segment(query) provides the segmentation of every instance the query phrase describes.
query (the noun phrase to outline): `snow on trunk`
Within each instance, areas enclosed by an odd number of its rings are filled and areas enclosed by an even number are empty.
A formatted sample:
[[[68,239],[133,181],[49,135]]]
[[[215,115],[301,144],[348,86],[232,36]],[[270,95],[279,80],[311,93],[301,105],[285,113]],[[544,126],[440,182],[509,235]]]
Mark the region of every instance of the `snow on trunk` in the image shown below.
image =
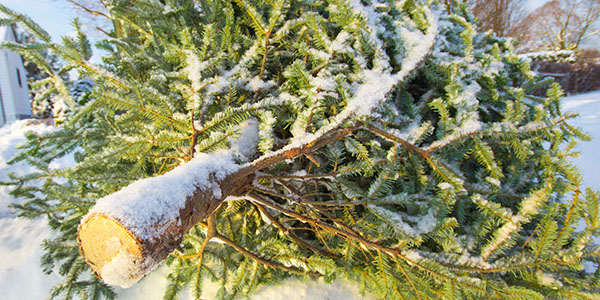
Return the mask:
[[[234,194],[237,189],[246,185],[250,179],[239,172],[240,166],[234,162],[232,151],[220,153],[199,154],[191,161],[163,175],[139,180],[112,194],[98,200],[96,204],[83,219],[78,231],[78,241],[84,258],[95,274],[109,284],[128,288],[157,267],[172,251],[178,247],[184,235],[190,228],[210,215],[228,195]]]

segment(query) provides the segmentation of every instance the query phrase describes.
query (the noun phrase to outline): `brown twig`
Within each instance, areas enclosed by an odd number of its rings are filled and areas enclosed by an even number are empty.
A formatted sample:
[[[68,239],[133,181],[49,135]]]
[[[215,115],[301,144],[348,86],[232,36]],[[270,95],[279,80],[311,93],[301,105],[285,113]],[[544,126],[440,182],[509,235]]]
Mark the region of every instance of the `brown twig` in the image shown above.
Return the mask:
[[[199,222],[198,225],[207,228],[207,236],[210,231],[213,237],[230,246],[245,256],[258,262],[268,267],[277,268],[287,271],[299,274],[312,276],[317,277],[321,276],[321,273],[315,272],[305,271],[295,267],[290,267],[274,261],[265,258],[257,255],[239,245],[230,239],[220,234],[216,229],[216,227],[213,220],[213,225],[209,225],[208,222]]]
[[[268,267],[276,268],[284,270],[289,272],[306,275],[317,277],[321,276],[321,273],[302,270],[298,268],[286,266],[282,264],[259,256],[251,252],[224,236],[217,233],[215,237],[244,255],[245,256],[254,260]]]
[[[83,10],[88,13],[92,15],[105,17],[106,18],[109,20],[112,20],[112,18],[106,14],[102,12],[94,10],[91,9],[73,0],[67,0],[67,1]]]
[[[298,180],[305,181],[303,180],[323,179],[327,179],[334,178],[339,174],[336,172],[331,172],[333,173],[321,174],[317,174],[295,175],[287,175],[271,176],[263,175],[257,176],[257,179],[278,180]]]
[[[320,137],[308,142],[295,147],[291,147],[280,152],[274,155],[266,156],[257,159],[247,166],[239,171],[240,174],[248,175],[280,162],[302,155],[309,153],[343,138],[351,134],[362,127],[357,123],[352,126],[342,129],[334,128],[320,136]]]
[[[335,227],[325,223],[320,220],[308,217],[295,212],[285,208],[275,202],[265,199],[255,193],[250,193],[248,196],[252,198],[254,202],[255,201],[259,203],[272,208],[300,221],[315,225],[338,235],[345,237],[350,238],[356,241],[365,245],[372,246],[377,249],[382,250],[389,250],[400,253],[395,249],[385,247],[374,242],[370,242],[359,235],[356,235],[343,229]]]
[[[363,123],[366,129],[392,142],[397,143],[408,149],[412,152],[419,154],[421,157],[425,158],[430,156],[429,152],[422,149],[407,141],[385,131],[371,124],[367,123]]]
[[[186,259],[198,257],[199,259],[198,264],[197,262],[198,267],[201,267],[203,259],[203,254],[206,247],[211,239],[214,238],[217,232],[216,229],[216,225],[215,221],[214,214],[211,214],[207,219],[206,227],[207,229],[206,236],[197,253],[190,255],[175,255],[179,258],[182,259]]]
[[[292,232],[286,227],[277,220],[273,215],[269,213],[265,207],[258,203],[254,202],[253,203],[262,214],[267,217],[272,224],[276,227],[284,234],[294,241],[299,245],[308,249],[318,254],[329,257],[334,258],[338,258],[338,256],[328,251],[316,247],[305,241]]]
[[[351,234],[359,235],[358,233],[351,228],[346,224],[342,222],[337,218],[336,218],[323,209],[316,207],[313,208],[322,214],[337,225],[343,228],[347,231],[353,233]],[[284,182],[280,183],[290,192],[295,195],[300,199],[302,200],[302,203],[306,203],[308,200],[303,197],[301,193],[292,186]]]
[[[265,36],[265,43],[264,48],[265,46],[265,51],[264,51],[259,74],[259,79],[261,79],[262,80],[265,68],[268,52],[268,48],[270,45],[270,37],[272,33],[271,31],[268,31]]]

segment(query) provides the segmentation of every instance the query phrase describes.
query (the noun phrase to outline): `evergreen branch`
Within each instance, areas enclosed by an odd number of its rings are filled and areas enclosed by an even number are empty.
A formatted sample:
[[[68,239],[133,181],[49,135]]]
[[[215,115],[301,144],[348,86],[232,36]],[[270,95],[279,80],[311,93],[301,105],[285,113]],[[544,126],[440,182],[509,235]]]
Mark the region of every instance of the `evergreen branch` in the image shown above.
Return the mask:
[[[0,12],[6,15],[14,18],[13,22],[21,22],[32,32],[39,38],[46,43],[51,43],[51,38],[49,34],[30,18],[22,14],[20,14],[10,9],[2,4],[0,4]]]
[[[429,157],[429,152],[422,149],[407,141],[381,129],[370,123],[364,124],[363,122],[363,126],[368,130],[387,140],[400,145],[423,158]]]
[[[317,272],[307,271],[299,269],[295,267],[289,267],[275,261],[269,260],[265,258],[259,256],[245,249],[226,237],[216,232],[215,237],[244,255],[245,256],[254,260],[262,264],[267,267],[270,267],[279,269],[298,274],[311,276],[316,277],[322,276],[322,274]],[[200,223],[201,225],[204,223]]]
[[[344,223],[338,221],[339,219],[334,217],[326,211],[318,207],[310,207],[313,209],[318,212],[322,214],[331,221],[338,226],[356,235],[360,235],[350,227]],[[301,203],[306,204],[307,200],[297,189],[290,184],[289,184],[285,182],[280,182],[286,189],[299,199],[301,200]],[[325,242],[323,244],[327,245]]]
[[[262,80],[265,68],[268,53],[268,49],[270,45],[270,41],[271,31],[270,31],[265,34],[265,41],[264,48],[265,48],[262,59],[259,74],[259,79],[261,79]],[[256,98],[258,95],[258,93],[255,95],[257,95]]]
[[[149,113],[157,117],[178,125],[182,127],[183,128],[187,128],[185,124],[178,121],[170,117],[166,116],[163,115],[147,108],[116,99],[105,94],[100,94],[99,96],[107,100],[115,103],[121,106],[132,108],[138,110],[142,112]]]
[[[416,261],[405,256],[399,249],[386,247],[376,242],[367,239],[361,236],[347,231],[343,229],[337,228],[312,218],[307,217],[287,209],[272,201],[267,200],[253,193],[248,195],[252,200],[281,212],[289,216],[307,223],[314,225],[341,236],[355,241],[361,244],[383,252],[391,256],[397,256],[411,265],[416,267],[428,273],[433,274],[448,281],[455,281],[451,276],[440,273],[424,265],[420,264]],[[486,291],[477,286],[463,282],[458,281],[460,285],[484,292]]]
[[[270,38],[276,24],[277,24],[278,20],[281,15],[282,9],[285,3],[285,0],[281,1],[281,5],[278,10],[277,15],[274,19],[269,27],[269,29],[265,34],[264,29],[261,28],[263,33],[265,36],[265,43],[264,48],[265,48],[262,59],[259,73],[258,78],[262,80],[265,68],[268,53],[268,49],[270,45]],[[253,20],[256,24],[256,21],[253,17]],[[258,96],[258,93],[255,95]]]
[[[26,16],[15,12],[0,4],[0,9],[3,13],[12,17],[17,21],[22,23],[30,30],[35,33],[36,37],[41,39],[47,46],[62,57],[73,63],[82,67],[89,71],[107,79],[112,82],[116,84],[128,92],[130,88],[123,84],[116,79],[106,75],[85,63],[81,60],[74,58],[69,55],[64,48],[52,43],[49,34],[45,31],[37,24],[32,20]],[[66,92],[65,95],[69,95]]]
[[[157,138],[153,138],[150,140],[148,140],[149,143],[158,142],[170,142],[183,141],[193,139],[193,136],[186,136],[184,137],[168,139]]]
[[[463,180],[451,169],[443,162],[436,159],[435,157],[429,155],[424,157],[431,167],[440,178],[445,182],[452,184],[456,190],[460,191],[464,189],[463,184],[464,180]]]
[[[379,269],[379,272],[378,272],[381,278],[383,279],[384,283],[383,285],[386,287],[389,285],[385,268],[383,260],[381,253],[381,251],[377,251],[378,257],[377,256],[377,261]],[[384,293],[383,297],[387,298],[387,293]]]
[[[543,188],[534,192],[521,203],[521,209],[518,215],[509,222],[506,223],[495,232],[494,236],[489,243],[484,246],[481,251],[483,260],[487,260],[496,251],[501,248],[503,244],[511,239],[512,234],[520,229],[522,222],[526,222],[528,215],[533,214],[533,211],[540,201],[543,201],[550,191],[552,185],[550,182],[546,182]]]
[[[401,272],[406,279],[409,283],[415,292],[417,299],[421,300],[421,297],[419,292],[415,285],[402,266],[395,256],[392,258],[395,260],[396,264],[401,271]]]
[[[206,227],[207,229],[205,238],[200,247],[196,253],[192,255],[174,255],[180,259],[198,258],[198,263],[197,261],[198,268],[201,268],[205,249],[211,239],[215,237],[217,233],[216,228],[214,213],[206,218]]]
[[[524,243],[522,247],[521,246],[521,251],[522,253],[529,242],[530,242],[537,232],[537,231],[539,228],[539,223],[534,229],[527,239]]]
[[[256,107],[240,107],[238,108],[231,108],[222,113],[217,114],[200,129],[196,129],[195,135],[198,135],[210,133],[210,131],[221,126],[226,126],[229,124],[238,124],[245,120],[251,112],[260,109]]]
[[[247,166],[240,170],[240,174],[250,174],[283,161],[309,153],[343,138],[351,134],[360,128],[360,126],[355,124],[355,125],[341,129],[333,128],[325,134],[318,136],[299,145],[293,143],[283,148],[276,152],[265,155],[255,160]]]
[[[369,153],[366,147],[360,142],[356,140],[351,137],[346,137],[344,141],[345,141],[346,148],[349,152],[353,154],[360,160],[366,162],[369,166],[373,165],[369,156]]]
[[[395,169],[396,165],[396,156],[393,156],[393,159],[383,167],[383,169],[378,176],[371,185],[368,190],[367,199],[381,198],[377,196],[382,196],[386,193],[391,189],[390,183],[393,176],[392,174],[396,173],[398,171]]]
[[[565,230],[568,228],[579,200],[579,196],[581,192],[578,187],[574,190],[574,193],[572,197],[573,201],[572,201],[566,216],[565,220],[561,229],[557,236],[556,241],[561,241],[561,238]],[[558,243],[554,243],[554,244],[552,252],[554,253],[558,247],[559,243],[557,242]]]
[[[497,293],[499,299],[507,299],[504,297],[511,297],[508,299],[524,299],[522,300],[537,299],[542,300],[547,298],[542,295],[529,289],[524,288],[520,287],[512,287],[508,289],[498,289],[493,286],[492,287]],[[519,298],[513,298],[510,296],[516,296]],[[498,293],[501,294],[503,295],[498,295]]]
[[[260,24],[265,22],[261,20],[260,20],[257,13],[255,8],[249,5],[246,1],[240,0],[236,0],[236,2],[241,8],[245,9],[246,12],[253,22],[256,28],[264,35],[266,35],[266,32],[263,25]]]
[[[337,258],[337,256],[330,252],[316,247],[305,241],[296,235],[283,225],[273,216],[259,203],[253,202],[253,203],[261,213],[267,217],[271,222],[276,227],[284,234],[301,246],[305,247],[305,248],[309,249],[315,253],[325,256],[333,258]]]
[[[552,226],[548,225],[544,226],[542,226],[543,228],[541,232],[542,233],[537,236],[542,240],[538,241],[539,244],[534,254],[537,258],[538,257],[543,249],[547,239],[551,241],[549,237],[551,233]]]
[[[431,153],[441,149],[449,145],[457,143],[469,138],[482,137],[486,136],[503,138],[502,137],[507,131],[502,127],[503,123],[489,124],[490,129],[472,131],[451,136],[451,139],[447,139],[433,143],[423,150],[429,153]],[[572,114],[571,114],[569,115],[564,115],[550,121],[543,125],[540,125],[535,122],[523,125],[514,132],[517,136],[525,136],[550,129],[562,124],[569,119],[576,117]]]
[[[495,158],[491,148],[488,144],[483,141],[477,139],[473,139],[474,144],[474,148],[472,152],[477,157],[479,162],[484,165],[493,178],[502,178],[503,176],[502,171]]]
[[[581,257],[577,257],[577,258],[569,262],[565,262],[554,259],[550,260],[546,259],[529,259],[529,261],[517,264],[513,264],[509,266],[501,267],[491,267],[487,268],[464,265],[459,265],[447,262],[440,260],[434,260],[439,264],[449,268],[466,272],[477,274],[487,274],[504,273],[525,272],[528,270],[535,270],[541,268],[556,269],[558,265],[573,265],[577,259],[581,259]]]
[[[482,199],[482,201],[477,201],[479,197],[472,197],[473,202],[478,206],[484,209],[488,212],[500,219],[504,220],[504,222],[512,222],[512,218],[513,216],[511,212],[506,209],[502,208],[500,204]]]

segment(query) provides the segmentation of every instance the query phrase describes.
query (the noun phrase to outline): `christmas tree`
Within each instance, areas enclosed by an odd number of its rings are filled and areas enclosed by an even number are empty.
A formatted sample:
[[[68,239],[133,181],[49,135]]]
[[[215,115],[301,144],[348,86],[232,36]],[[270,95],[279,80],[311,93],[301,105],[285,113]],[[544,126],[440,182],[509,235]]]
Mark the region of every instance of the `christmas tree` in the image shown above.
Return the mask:
[[[30,142],[14,161],[26,160],[40,171],[25,177],[13,176],[14,195],[29,199],[17,207],[25,218],[46,215],[57,236],[45,242],[44,271],[64,274],[64,281],[55,287],[50,297],[93,299],[115,298],[109,285],[131,286],[163,262],[171,267],[165,299],[174,299],[187,287],[199,300],[204,280],[220,282],[219,299],[248,296],[255,288],[293,276],[351,279],[381,299],[599,299],[599,247],[592,240],[600,231],[598,193],[580,190],[581,176],[569,160],[577,141],[589,138],[567,122],[576,115],[561,111],[561,88],[552,83],[545,98],[527,93],[549,83],[540,82],[527,63],[513,53],[514,41],[478,31],[473,17],[463,2],[359,0],[113,1],[105,1],[113,27],[109,37],[95,45],[105,53],[100,64],[90,61],[91,46],[83,33],[54,44],[46,32],[26,17],[0,5],[5,17],[0,23],[20,22],[38,38],[36,43],[3,45],[28,57],[48,49],[66,61],[65,69],[76,70],[95,84],[80,107],[72,100],[65,121],[57,132],[29,136]],[[72,153],[78,164],[63,170],[49,167],[53,159]],[[72,99],[71,91],[55,79],[56,89],[65,99]]]

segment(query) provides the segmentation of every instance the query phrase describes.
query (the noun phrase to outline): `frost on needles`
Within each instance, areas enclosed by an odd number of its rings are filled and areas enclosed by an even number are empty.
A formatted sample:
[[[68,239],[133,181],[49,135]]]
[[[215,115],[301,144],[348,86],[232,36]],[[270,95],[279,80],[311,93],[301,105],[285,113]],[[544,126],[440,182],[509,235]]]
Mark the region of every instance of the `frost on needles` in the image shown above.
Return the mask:
[[[114,291],[103,282],[129,287],[163,261],[172,269],[164,299],[174,299],[182,292],[201,298],[203,281],[220,283],[219,299],[247,296],[258,286],[274,283],[288,276],[348,278],[379,299],[597,299],[600,292],[599,247],[594,241],[600,227],[598,193],[582,188],[579,172],[568,160],[577,141],[589,138],[568,122],[574,115],[561,110],[562,89],[538,80],[526,61],[513,53],[513,41],[477,31],[475,21],[464,3],[410,0],[234,1],[104,1],[114,25],[97,45],[105,55],[100,63],[90,61],[91,45],[81,33],[57,43],[28,18],[1,6],[3,24],[21,22],[38,40],[31,45],[2,44],[32,60],[40,57],[39,50],[50,49],[64,60],[65,68],[75,70],[95,84],[81,101],[72,101],[59,130],[30,136],[29,143],[14,161],[26,160],[40,171],[24,177],[13,176],[14,194],[27,200],[16,208],[26,217],[46,215],[57,236],[45,242],[44,270],[60,272],[65,278],[51,293],[51,297],[92,299],[114,298]],[[72,153],[78,164],[66,169],[47,168],[53,160]],[[64,99],[72,99],[66,82],[49,80]],[[546,85],[547,97],[532,96],[528,92]],[[93,228],[93,239],[82,238],[82,228]],[[61,78],[48,68],[50,78]],[[100,277],[88,276],[90,268]],[[88,242],[94,254],[85,251]]]

